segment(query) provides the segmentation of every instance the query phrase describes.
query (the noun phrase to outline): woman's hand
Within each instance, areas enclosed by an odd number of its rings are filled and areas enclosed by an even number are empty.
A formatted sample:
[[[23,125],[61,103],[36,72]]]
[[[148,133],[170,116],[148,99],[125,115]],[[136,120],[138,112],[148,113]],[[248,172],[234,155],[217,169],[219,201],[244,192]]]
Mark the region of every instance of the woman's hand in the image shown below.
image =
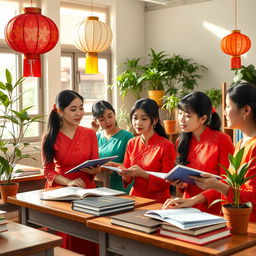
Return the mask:
[[[89,174],[94,175],[98,174],[101,170],[100,165],[99,165],[95,167],[92,167],[84,168],[80,169],[80,170]]]
[[[91,121],[91,128],[95,130],[97,132],[99,128],[99,126],[95,120]]]
[[[131,166],[131,167],[127,169],[128,168],[121,168],[122,171],[118,173],[120,174],[118,175],[125,176],[123,177],[128,176],[133,178],[136,177],[141,177],[147,179],[149,178],[149,176],[141,167],[137,165],[135,165]]]
[[[77,187],[86,188],[84,181],[80,178],[76,178],[78,179],[71,180],[67,182],[67,186],[73,186]]]
[[[177,208],[182,208],[191,207],[195,204],[192,198],[188,199],[178,198],[169,198],[171,199],[167,199],[163,205],[162,209],[172,208],[176,209]]]

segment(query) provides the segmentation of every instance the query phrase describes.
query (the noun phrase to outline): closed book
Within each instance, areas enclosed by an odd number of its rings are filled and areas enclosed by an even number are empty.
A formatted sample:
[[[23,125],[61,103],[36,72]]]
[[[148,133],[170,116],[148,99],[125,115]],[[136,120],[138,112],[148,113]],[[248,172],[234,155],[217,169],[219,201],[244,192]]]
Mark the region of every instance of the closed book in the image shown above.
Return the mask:
[[[120,197],[110,196],[106,196],[102,197],[89,197],[84,199],[73,201],[72,202],[72,207],[76,206],[82,208],[94,211],[104,211],[113,209],[119,207],[131,206],[134,207],[135,201],[130,199]]]
[[[177,165],[167,173],[155,172],[147,171],[148,174],[155,176],[162,179],[171,180],[179,180],[182,182],[183,182],[195,185],[195,183],[193,179],[188,176],[200,176],[202,173],[206,173],[203,171],[199,170],[189,167],[181,165]],[[217,175],[212,174],[215,178],[220,179],[221,179],[221,177]]]
[[[84,208],[77,206],[73,205],[72,208],[73,210],[89,214],[99,216],[103,216],[120,212],[125,211],[126,211],[134,209],[134,205],[128,205],[116,207],[110,209],[102,210],[96,211],[98,210],[93,210]]]
[[[95,167],[98,165],[100,165],[100,166],[108,162],[113,160],[119,156],[112,156],[110,157],[100,158],[98,159],[88,160],[78,165],[71,169],[66,172],[65,173],[65,174],[69,173],[78,172],[82,169],[84,168]]]
[[[48,191],[42,192],[41,199],[46,200],[71,200],[80,199],[84,198],[88,196],[108,196],[112,195],[113,196],[125,194],[125,192],[104,187],[85,189],[77,187],[63,187],[65,188],[61,188]]]
[[[164,221],[184,230],[189,229],[206,226],[212,225],[214,224],[225,223],[226,221],[223,217],[210,214],[205,212],[201,212],[199,209],[193,208],[181,208],[179,209],[174,209],[154,210],[150,210],[145,213],[145,216],[153,218]]]
[[[116,215],[111,217],[111,223],[117,225],[121,226],[140,231],[147,233],[152,233],[156,231],[160,226],[162,222],[157,220],[152,219],[148,217],[144,216],[146,210],[135,210],[133,211]]]
[[[196,236],[215,230],[226,227],[226,223],[223,223],[212,225],[196,228],[185,230],[179,228],[166,222],[162,223],[161,228],[168,231],[172,231],[185,234]]]
[[[179,233],[180,232],[169,231],[162,229],[159,230],[159,234],[165,236],[176,239],[181,240],[187,242],[193,243],[199,245],[203,245],[220,239],[223,238],[230,236],[230,230],[227,228],[224,228],[220,229],[213,231],[197,236],[193,236],[185,234]]]

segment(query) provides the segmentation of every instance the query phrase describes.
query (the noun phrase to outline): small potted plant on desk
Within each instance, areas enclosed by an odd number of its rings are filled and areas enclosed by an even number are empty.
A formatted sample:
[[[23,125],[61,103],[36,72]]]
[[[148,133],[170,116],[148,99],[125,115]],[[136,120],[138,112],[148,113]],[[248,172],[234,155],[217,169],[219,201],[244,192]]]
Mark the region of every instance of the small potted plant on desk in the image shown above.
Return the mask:
[[[241,189],[247,181],[255,177],[256,175],[251,176],[247,177],[247,172],[250,167],[250,165],[254,162],[256,157],[253,158],[248,162],[241,164],[243,157],[244,152],[244,148],[241,148],[235,156],[229,155],[229,161],[230,167],[228,169],[221,165],[221,167],[225,170],[226,174],[222,175],[224,177],[224,181],[232,188],[233,192],[233,202],[231,203],[226,201],[222,199],[218,199],[212,202],[212,204],[222,201],[227,202],[222,205],[222,209],[224,217],[227,221],[227,225],[231,230],[232,233],[237,234],[243,234],[247,233],[248,224],[250,215],[252,210],[252,206],[251,202],[243,203],[240,202],[240,193]]]
[[[3,203],[7,203],[7,195],[16,195],[18,188],[19,183],[12,182],[13,173],[16,165],[20,160],[27,158],[33,158],[28,154],[24,153],[25,149],[30,146],[31,147],[30,143],[29,143],[23,139],[30,125],[35,122],[41,122],[41,116],[35,116],[31,117],[28,115],[28,111],[32,106],[27,107],[19,111],[15,110],[15,106],[21,96],[18,92],[18,87],[21,85],[25,78],[22,77],[13,84],[12,81],[12,76],[10,72],[6,69],[5,73],[6,77],[6,82],[0,82],[0,99],[1,115],[2,123],[0,127],[0,178],[1,182],[0,187],[1,195]]]
[[[163,97],[164,103],[161,109],[167,110],[167,119],[169,120],[163,120],[165,131],[167,134],[171,134],[176,131],[176,126],[175,113],[175,109],[177,108],[179,100],[180,99],[173,94],[169,96],[164,95],[166,96]]]

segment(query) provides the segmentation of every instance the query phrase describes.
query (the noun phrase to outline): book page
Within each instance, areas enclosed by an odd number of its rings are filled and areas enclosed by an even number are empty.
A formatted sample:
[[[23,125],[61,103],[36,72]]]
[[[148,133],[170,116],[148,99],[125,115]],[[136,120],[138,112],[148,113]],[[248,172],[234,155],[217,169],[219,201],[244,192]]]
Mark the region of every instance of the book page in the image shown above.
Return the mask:
[[[80,198],[79,194],[78,193],[79,190],[83,190],[85,192],[84,190],[89,190],[87,189],[82,189],[78,187],[63,187],[65,188],[61,188],[44,192],[42,192],[42,194],[43,198],[47,199],[48,198],[62,198],[69,197],[71,196],[76,198]]]
[[[164,220],[172,217],[172,216],[184,214],[183,215],[194,213],[198,213],[202,212],[198,209],[196,208],[181,208],[179,209],[173,209],[155,210],[150,210],[145,213],[145,217],[146,216],[162,220]]]

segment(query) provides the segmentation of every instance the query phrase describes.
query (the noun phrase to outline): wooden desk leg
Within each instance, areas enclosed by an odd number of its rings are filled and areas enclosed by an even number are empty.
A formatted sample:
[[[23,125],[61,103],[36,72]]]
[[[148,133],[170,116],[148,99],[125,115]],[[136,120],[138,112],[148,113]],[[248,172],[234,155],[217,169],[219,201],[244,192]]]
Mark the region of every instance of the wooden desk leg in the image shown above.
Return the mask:
[[[21,207],[21,222],[22,224],[27,226],[28,224],[27,219],[28,221],[28,209],[25,207]]]
[[[46,250],[45,253],[46,256],[54,256],[54,252],[53,248],[50,248]]]
[[[107,233],[100,231],[99,232],[99,255],[102,256],[107,256],[108,254],[107,250],[108,246],[108,240],[107,240],[108,238]]]

